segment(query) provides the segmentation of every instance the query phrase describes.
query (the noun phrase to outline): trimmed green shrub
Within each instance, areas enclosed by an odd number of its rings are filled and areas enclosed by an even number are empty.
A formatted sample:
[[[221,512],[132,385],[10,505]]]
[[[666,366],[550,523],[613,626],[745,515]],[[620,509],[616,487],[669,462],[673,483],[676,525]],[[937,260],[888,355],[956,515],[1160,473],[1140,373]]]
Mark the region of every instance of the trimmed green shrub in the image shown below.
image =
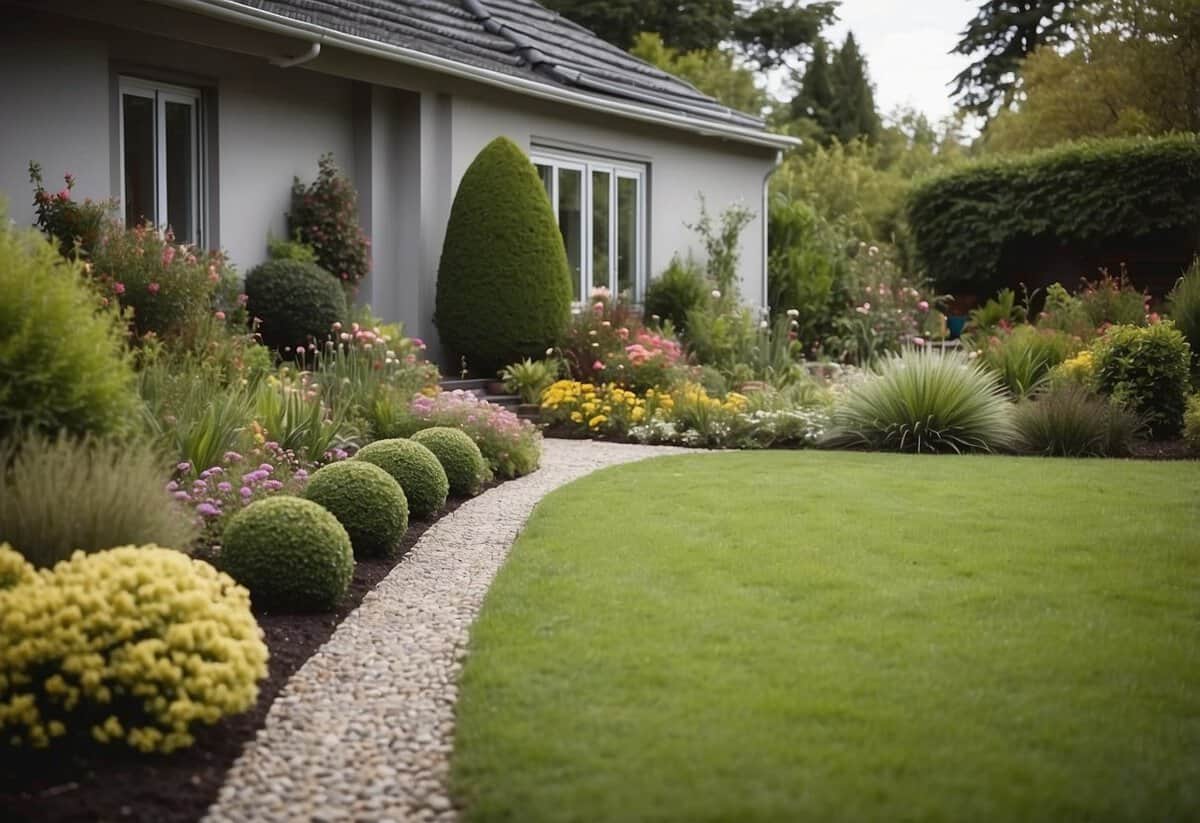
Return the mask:
[[[1190,348],[1184,337],[1169,320],[1158,324],[1143,327],[1126,325],[1112,327],[1093,345],[1094,381],[1100,392],[1117,400],[1144,419],[1155,438],[1173,437],[1180,432],[1189,385]]]
[[[1185,410],[1184,421],[1184,439],[1192,449],[1200,451],[1200,394],[1195,394],[1188,399]]]
[[[137,413],[134,374],[124,342],[124,326],[114,312],[101,310],[101,299],[81,276],[79,265],[64,260],[50,242],[35,231],[9,228],[7,215],[0,208],[0,440],[18,430],[32,429],[56,435],[61,429],[76,435],[107,433],[125,429]]]
[[[399,483],[387,472],[372,463],[347,460],[329,464],[314,473],[305,487],[304,497],[322,506],[335,516],[349,535],[355,556],[359,558],[387,557],[393,555],[408,527],[408,503]]]
[[[847,294],[848,285],[852,282],[850,260],[844,243],[809,203],[778,193],[771,201],[769,215],[768,300],[771,311],[776,315],[789,312],[795,321],[794,331],[799,340],[812,342],[826,337],[835,331],[835,319],[847,303],[859,296]]]
[[[567,326],[572,295],[570,270],[563,242],[546,192],[531,162],[515,143],[501,136],[484,148],[467,169],[453,201],[438,271],[435,320],[443,344],[454,358],[465,357],[468,367],[478,374],[491,375],[508,363],[527,357],[540,357],[561,338]]]
[[[1016,449],[1024,453],[1048,456],[1083,457],[1127,457],[1144,427],[1138,417],[1115,401],[1101,397],[1080,386],[1066,384],[1017,405],[1014,414],[1014,424],[1017,432]]]
[[[408,501],[409,509],[413,517],[426,518],[441,510],[449,493],[449,479],[437,457],[429,448],[414,440],[397,438],[376,441],[365,446],[356,453],[355,459],[376,465],[390,475],[403,489]]]
[[[190,511],[175,501],[165,487],[171,465],[153,445],[140,440],[126,441],[81,439],[64,436],[53,439],[33,435],[0,443],[0,535],[35,566],[47,568],[70,557],[75,551],[94,552],[120,545],[153,543],[183,551],[190,549],[200,533]]]
[[[703,270],[693,258],[689,257],[684,261],[676,254],[665,270],[648,284],[643,301],[644,315],[651,318],[657,316],[660,322],[670,322],[674,329],[682,333],[686,332],[688,318],[691,313],[702,308],[711,288],[705,281]]]
[[[268,676],[268,651],[244,588],[208,564],[166,548],[150,545],[117,547],[92,555],[79,554],[34,577],[27,568],[17,584],[0,592],[0,614],[6,618],[0,637],[0,740],[12,747],[41,749],[62,743],[64,751],[76,751],[81,743],[124,746],[143,752],[167,753],[192,745],[196,728],[252,708],[258,698],[258,682]],[[6,546],[0,543],[0,565],[11,568],[13,559]]]
[[[292,260],[271,260],[256,267],[247,274],[245,288],[248,310],[251,316],[262,321],[259,330],[265,345],[278,349],[307,344],[310,340],[324,341],[331,332],[332,324],[343,321],[347,314],[345,291],[327,272],[314,264]]]
[[[436,457],[444,469],[449,482],[450,494],[461,497],[472,496],[478,492],[487,472],[487,465],[477,444],[462,430],[446,427],[433,427],[416,432],[411,439],[428,448]]]
[[[1013,443],[1012,408],[998,379],[956,351],[941,353],[928,349],[908,350],[899,355],[890,354],[880,362],[874,375],[849,389],[833,409],[831,428],[822,444],[828,447],[910,452],[934,452],[1003,451]]]
[[[333,609],[346,591],[353,576],[354,560],[350,536],[334,515],[315,502],[290,496],[275,496],[256,501],[232,517],[226,526],[219,558],[222,569],[249,589],[257,607],[284,611],[327,611]]]
[[[1200,258],[1198,258],[1178,281],[1169,295],[1169,314],[1176,327],[1186,338],[1191,348],[1194,371],[1200,376]]]
[[[1200,207],[1200,139],[1186,135],[1152,139],[1088,140],[1026,155],[990,158],[943,173],[913,187],[907,199],[907,216],[917,260],[941,289],[984,289],[995,281],[1006,245],[1013,241],[1034,237],[1052,237],[1061,242],[1090,242],[1114,236],[1140,237],[1156,232],[1193,226]]]

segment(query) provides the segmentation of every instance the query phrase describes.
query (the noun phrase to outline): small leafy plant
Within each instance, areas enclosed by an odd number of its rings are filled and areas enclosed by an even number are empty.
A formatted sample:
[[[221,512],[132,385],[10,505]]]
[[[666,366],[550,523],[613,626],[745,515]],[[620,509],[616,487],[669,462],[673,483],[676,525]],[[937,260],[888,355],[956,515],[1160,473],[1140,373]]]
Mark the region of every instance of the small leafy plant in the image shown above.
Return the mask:
[[[507,366],[500,374],[507,391],[519,394],[522,404],[536,404],[540,402],[543,391],[553,383],[556,376],[557,368],[544,360],[535,361],[525,357],[522,361]]]

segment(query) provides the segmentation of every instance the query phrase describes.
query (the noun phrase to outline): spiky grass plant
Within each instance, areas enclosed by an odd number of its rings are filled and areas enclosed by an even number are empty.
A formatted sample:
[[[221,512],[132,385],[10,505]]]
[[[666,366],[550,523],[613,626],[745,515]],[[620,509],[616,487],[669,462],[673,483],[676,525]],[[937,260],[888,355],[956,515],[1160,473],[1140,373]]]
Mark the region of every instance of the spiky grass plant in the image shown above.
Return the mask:
[[[1192,366],[1194,378],[1200,377],[1200,258],[1197,258],[1176,284],[1168,296],[1170,316],[1176,327],[1189,342],[1192,352]]]
[[[995,372],[1014,399],[1028,397],[1037,391],[1047,382],[1051,370],[1073,355],[1079,346],[1066,333],[1051,329],[1040,329],[1023,324],[1001,338],[993,338],[980,348],[979,359],[982,365]]]
[[[91,552],[118,546],[152,544],[188,551],[199,534],[190,511],[179,505],[166,488],[171,461],[153,444],[137,440],[55,438],[32,435],[0,442],[0,536],[34,565],[45,568],[70,557],[75,550]]]
[[[1130,455],[1134,443],[1143,435],[1144,423],[1137,415],[1115,402],[1097,395],[1078,385],[1064,385],[1018,405],[1013,416],[1017,434],[1016,449],[1024,453],[1048,456],[1083,457],[1121,457]]]
[[[940,352],[929,349],[909,349],[881,360],[870,378],[852,387],[834,407],[831,430],[822,443],[827,447],[909,452],[939,452],[1000,451],[1010,448],[1013,442],[1012,407],[998,378],[957,351]]]

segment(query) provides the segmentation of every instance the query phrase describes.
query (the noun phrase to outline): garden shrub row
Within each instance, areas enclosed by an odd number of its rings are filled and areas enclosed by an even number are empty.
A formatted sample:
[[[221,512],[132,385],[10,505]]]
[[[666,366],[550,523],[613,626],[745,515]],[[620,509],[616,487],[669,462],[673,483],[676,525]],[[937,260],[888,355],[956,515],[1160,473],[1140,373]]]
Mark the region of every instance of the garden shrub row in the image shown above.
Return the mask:
[[[989,158],[944,173],[914,186],[905,205],[916,260],[941,288],[984,292],[993,290],[1006,245],[1023,239],[1045,237],[1062,242],[1103,240],[1112,237],[1138,237],[1173,229],[1195,229],[1200,208],[1200,143],[1195,136],[1185,135],[1153,139],[1088,140],[1022,156]]]

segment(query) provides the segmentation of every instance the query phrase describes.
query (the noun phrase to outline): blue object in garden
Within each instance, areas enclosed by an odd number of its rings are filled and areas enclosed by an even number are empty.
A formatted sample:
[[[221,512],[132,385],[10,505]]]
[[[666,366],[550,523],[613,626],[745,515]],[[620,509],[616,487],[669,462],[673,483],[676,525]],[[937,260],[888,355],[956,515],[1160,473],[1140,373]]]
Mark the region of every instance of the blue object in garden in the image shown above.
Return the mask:
[[[966,324],[968,320],[968,316],[951,316],[947,318],[947,325],[949,333],[949,339],[953,340],[959,338],[965,329]]]

